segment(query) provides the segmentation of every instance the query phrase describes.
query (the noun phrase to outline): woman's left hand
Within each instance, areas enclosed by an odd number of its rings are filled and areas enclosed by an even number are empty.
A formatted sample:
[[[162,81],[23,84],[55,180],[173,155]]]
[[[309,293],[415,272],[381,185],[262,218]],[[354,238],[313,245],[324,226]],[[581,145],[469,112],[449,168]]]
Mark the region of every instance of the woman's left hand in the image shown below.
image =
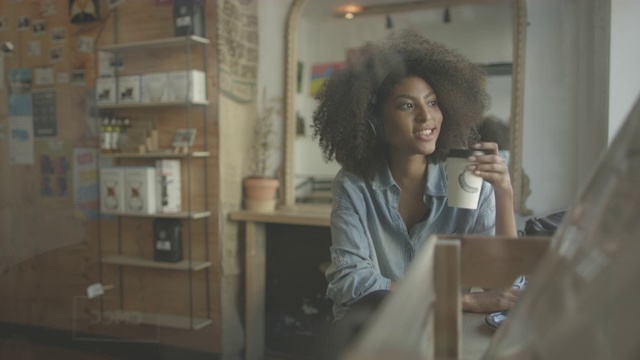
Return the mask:
[[[468,170],[491,184],[496,192],[496,194],[513,194],[509,172],[506,161],[500,156],[498,145],[493,142],[481,142],[474,145],[472,149],[485,151],[486,155],[476,156],[469,157],[469,161],[473,162],[474,164],[468,166]]]

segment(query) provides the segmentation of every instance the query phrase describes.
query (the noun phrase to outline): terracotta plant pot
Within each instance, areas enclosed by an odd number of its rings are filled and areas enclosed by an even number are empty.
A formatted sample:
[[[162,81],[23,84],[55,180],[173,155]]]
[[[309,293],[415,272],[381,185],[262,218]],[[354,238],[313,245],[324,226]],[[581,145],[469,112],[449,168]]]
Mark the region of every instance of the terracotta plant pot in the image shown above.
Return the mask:
[[[279,185],[279,180],[274,178],[260,177],[249,177],[244,179],[245,199],[245,205],[248,210],[260,212],[270,212],[275,210],[276,200],[276,192]]]

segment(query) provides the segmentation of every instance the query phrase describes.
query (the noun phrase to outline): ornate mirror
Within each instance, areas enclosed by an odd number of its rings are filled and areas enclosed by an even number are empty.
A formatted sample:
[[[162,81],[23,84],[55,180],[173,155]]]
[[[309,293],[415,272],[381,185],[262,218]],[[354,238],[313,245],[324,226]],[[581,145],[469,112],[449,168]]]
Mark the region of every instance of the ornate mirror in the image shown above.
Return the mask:
[[[384,38],[388,32],[411,27],[433,39],[456,49],[487,70],[487,87],[491,96],[491,107],[486,115],[496,121],[505,133],[506,147],[514,192],[515,210],[522,215],[530,213],[524,203],[529,192],[526,177],[522,169],[522,127],[524,75],[524,56],[526,28],[526,12],[524,0],[445,0],[441,1],[359,0],[353,9],[345,5],[353,4],[346,0],[294,0],[289,11],[287,27],[286,59],[284,166],[282,202],[286,207],[307,205],[330,204],[331,199],[330,190],[331,181],[340,167],[336,162],[326,163],[316,140],[312,138],[312,115],[316,105],[314,94],[325,79],[351,56],[357,56],[358,50],[368,41]]]

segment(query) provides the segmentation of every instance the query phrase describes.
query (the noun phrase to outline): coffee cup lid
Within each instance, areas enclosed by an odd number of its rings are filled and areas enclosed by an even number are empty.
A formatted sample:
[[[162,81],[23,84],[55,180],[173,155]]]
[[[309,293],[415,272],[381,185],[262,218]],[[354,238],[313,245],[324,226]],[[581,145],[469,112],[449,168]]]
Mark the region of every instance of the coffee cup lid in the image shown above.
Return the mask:
[[[479,156],[487,154],[487,152],[482,150],[464,149],[450,149],[448,153],[447,157],[460,158],[466,158],[472,156]]]

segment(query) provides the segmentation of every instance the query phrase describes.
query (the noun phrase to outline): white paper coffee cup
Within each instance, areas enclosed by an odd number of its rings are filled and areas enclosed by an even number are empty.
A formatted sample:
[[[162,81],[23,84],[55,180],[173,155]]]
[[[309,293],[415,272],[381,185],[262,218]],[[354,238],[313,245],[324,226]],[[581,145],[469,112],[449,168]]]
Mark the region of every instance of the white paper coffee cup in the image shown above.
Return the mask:
[[[447,178],[448,200],[448,206],[469,209],[477,209],[478,202],[483,180],[482,178],[473,174],[466,167],[473,163],[468,160],[468,157],[484,155],[484,151],[461,149],[453,149],[449,151],[447,158]]]

